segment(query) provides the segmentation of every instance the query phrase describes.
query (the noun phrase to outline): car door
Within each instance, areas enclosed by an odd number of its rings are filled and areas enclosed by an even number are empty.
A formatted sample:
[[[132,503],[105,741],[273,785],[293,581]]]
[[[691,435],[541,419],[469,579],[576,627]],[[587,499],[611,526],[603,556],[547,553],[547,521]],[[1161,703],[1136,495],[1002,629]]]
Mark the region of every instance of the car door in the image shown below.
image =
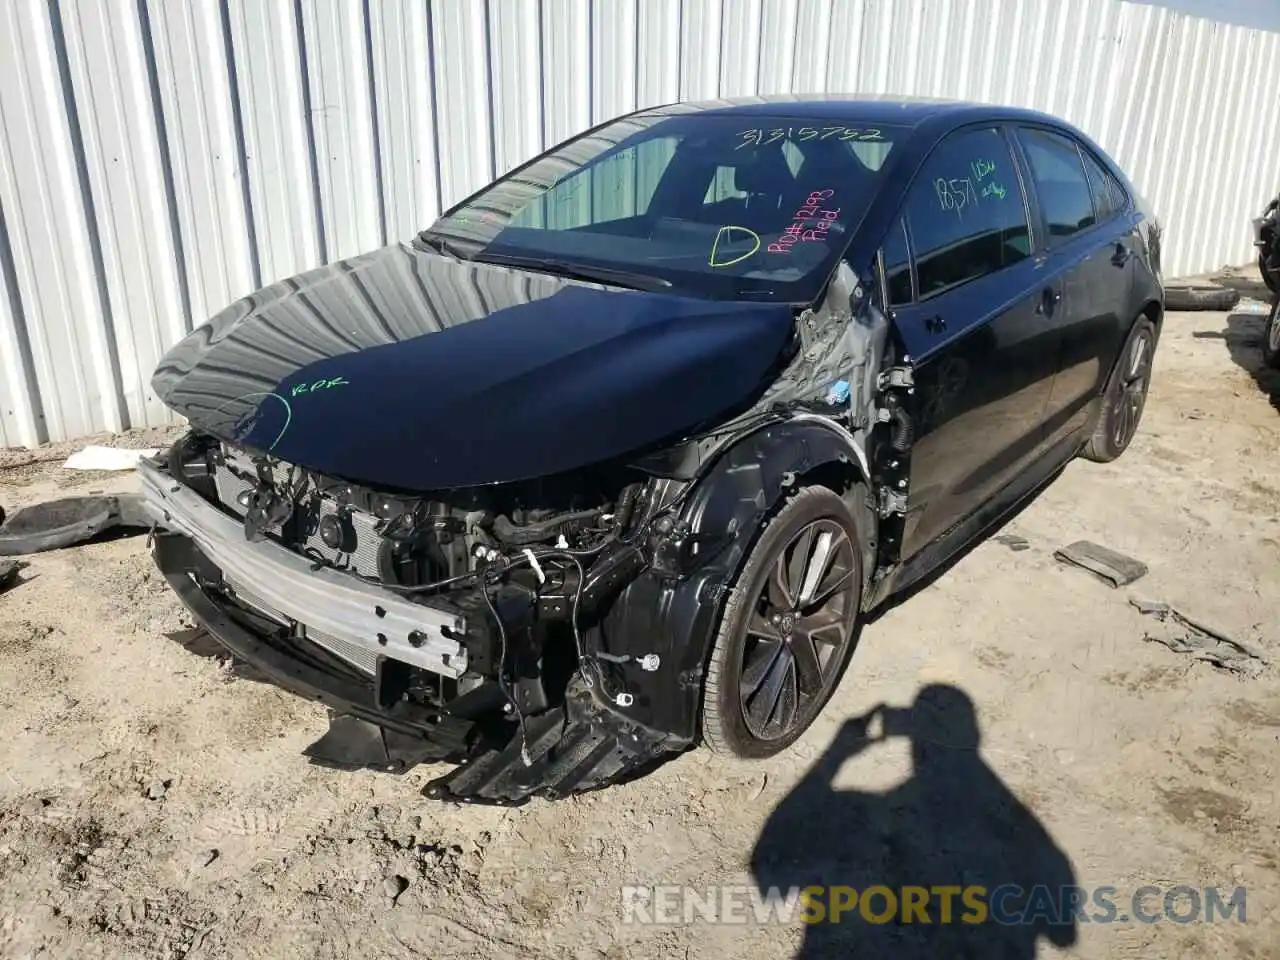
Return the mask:
[[[883,248],[887,299],[899,338],[914,367],[916,431],[900,556],[904,560],[978,508],[1043,450],[1042,422],[1057,365],[1057,346],[1051,321],[1056,293],[1031,255],[1033,239],[1028,206],[1008,135],[999,127],[958,130],[942,141],[926,161],[908,193],[901,221]]]
[[[1046,410],[1045,429],[1049,443],[1064,441],[1090,424],[1094,400],[1101,391],[1126,332],[1134,271],[1129,223],[1120,215],[1109,174],[1075,138],[1046,128],[1020,127],[1016,135],[1023,152],[1044,243],[1036,255],[1044,257],[1047,275],[1060,285],[1063,297],[1051,321],[1059,336],[1059,362]]]

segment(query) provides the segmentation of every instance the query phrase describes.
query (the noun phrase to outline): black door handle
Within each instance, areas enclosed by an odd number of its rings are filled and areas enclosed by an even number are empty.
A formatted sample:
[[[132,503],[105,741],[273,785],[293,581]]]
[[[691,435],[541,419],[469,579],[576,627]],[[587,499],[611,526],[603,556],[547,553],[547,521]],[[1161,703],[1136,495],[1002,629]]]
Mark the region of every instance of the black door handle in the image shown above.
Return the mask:
[[[935,334],[940,334],[946,330],[946,323],[941,315],[935,315],[925,319],[925,327],[928,332]]]
[[[1060,303],[1062,299],[1062,294],[1059,289],[1052,287],[1047,287],[1042,290],[1040,302],[1037,304],[1036,313],[1044,315],[1051,315],[1056,305]]]
[[[1111,259],[1111,263],[1118,267],[1124,266],[1132,255],[1131,251],[1122,243],[1117,242]]]

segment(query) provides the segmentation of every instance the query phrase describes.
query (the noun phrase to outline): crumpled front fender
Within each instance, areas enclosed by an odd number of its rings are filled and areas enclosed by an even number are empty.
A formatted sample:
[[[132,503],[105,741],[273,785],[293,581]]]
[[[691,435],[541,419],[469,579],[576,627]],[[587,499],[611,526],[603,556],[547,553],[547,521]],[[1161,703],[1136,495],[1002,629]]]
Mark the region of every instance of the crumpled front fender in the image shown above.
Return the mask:
[[[824,417],[803,415],[761,427],[739,438],[709,467],[685,501],[659,554],[659,568],[650,569],[625,588],[590,639],[606,653],[613,684],[604,694],[612,701],[620,692],[632,696],[631,706],[615,708],[632,721],[690,743],[696,738],[703,677],[726,597],[764,524],[790,490],[819,467],[839,471],[850,479],[868,480],[862,454],[847,431]],[[657,655],[658,670],[644,671],[641,658]]]

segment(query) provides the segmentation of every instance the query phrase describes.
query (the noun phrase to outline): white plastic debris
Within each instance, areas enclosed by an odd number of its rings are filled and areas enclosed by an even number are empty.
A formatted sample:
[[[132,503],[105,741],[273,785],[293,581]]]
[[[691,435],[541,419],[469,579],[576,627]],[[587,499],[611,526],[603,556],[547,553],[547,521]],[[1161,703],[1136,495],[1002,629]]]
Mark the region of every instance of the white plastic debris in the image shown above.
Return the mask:
[[[1250,298],[1246,298],[1241,300],[1233,312],[1239,314],[1259,315],[1266,316],[1270,314],[1272,308],[1271,304]]]
[[[71,455],[62,466],[67,469],[91,471],[120,471],[136,469],[140,458],[156,456],[158,449],[127,449],[104,446],[90,445]]]

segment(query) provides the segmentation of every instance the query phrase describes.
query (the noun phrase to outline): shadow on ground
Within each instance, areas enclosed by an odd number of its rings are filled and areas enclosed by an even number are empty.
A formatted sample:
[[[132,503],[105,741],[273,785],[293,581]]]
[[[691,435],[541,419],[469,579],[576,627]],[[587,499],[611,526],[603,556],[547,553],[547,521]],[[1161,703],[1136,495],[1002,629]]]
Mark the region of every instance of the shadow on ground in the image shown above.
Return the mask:
[[[209,633],[204,628],[196,627],[176,631],[165,634],[168,638],[193,654],[223,664],[227,672],[227,679],[241,679],[270,685],[271,680],[254,666],[236,658]]]
[[[773,888],[823,886],[821,922],[808,922],[798,958],[850,957],[903,960],[930,958],[1035,958],[1041,937],[1062,948],[1076,943],[1073,866],[1045,829],[984,762],[978,750],[979,730],[972,700],[958,688],[940,684],[923,688],[910,708],[879,707],[842,725],[831,746],[769,817],[751,857],[751,870],[763,896]],[[880,739],[903,735],[911,740],[913,773],[904,784],[883,793],[836,789],[832,783],[844,763]],[[939,888],[952,887],[948,922]],[[848,909],[831,923],[831,909],[842,901]],[[810,904],[801,919],[817,921],[819,911]],[[862,892],[880,886],[868,899]]]
[[[1192,333],[1196,339],[1218,339],[1224,342],[1233,361],[1240,367],[1250,374],[1259,388],[1268,398],[1273,408],[1280,412],[1280,371],[1266,366],[1263,360],[1262,349],[1268,316],[1259,314],[1233,313],[1227,317],[1227,326],[1220,330],[1203,330]]]

